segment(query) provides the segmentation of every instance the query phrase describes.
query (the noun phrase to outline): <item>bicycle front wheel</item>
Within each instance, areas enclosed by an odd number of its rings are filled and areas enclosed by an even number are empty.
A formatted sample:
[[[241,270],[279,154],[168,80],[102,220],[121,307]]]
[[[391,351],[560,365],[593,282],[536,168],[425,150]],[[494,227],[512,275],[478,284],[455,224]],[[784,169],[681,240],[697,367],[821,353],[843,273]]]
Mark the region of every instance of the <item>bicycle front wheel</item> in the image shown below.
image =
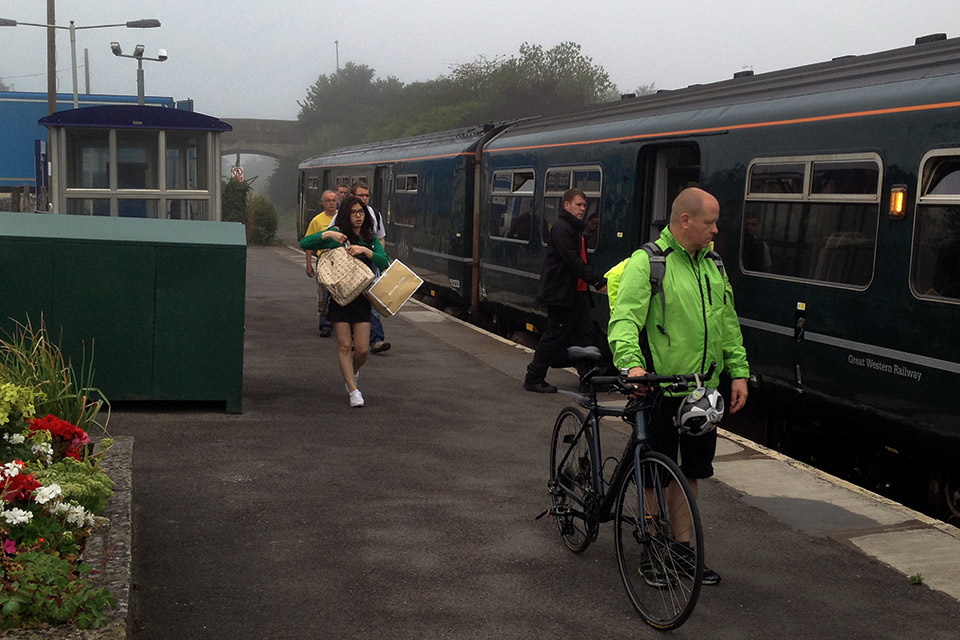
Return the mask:
[[[660,630],[672,630],[683,624],[693,611],[700,593],[704,564],[701,519],[689,484],[675,463],[665,455],[650,450],[640,455],[639,467],[632,463],[619,490],[616,506],[616,525],[615,536],[618,562],[623,582],[633,606],[647,623]]]
[[[594,465],[589,429],[583,429],[585,418],[581,412],[572,407],[567,407],[558,415],[551,442],[550,465],[550,487],[555,513],[554,517],[565,545],[575,553],[583,552],[596,536],[598,524],[594,516],[589,515],[594,501],[591,489]]]

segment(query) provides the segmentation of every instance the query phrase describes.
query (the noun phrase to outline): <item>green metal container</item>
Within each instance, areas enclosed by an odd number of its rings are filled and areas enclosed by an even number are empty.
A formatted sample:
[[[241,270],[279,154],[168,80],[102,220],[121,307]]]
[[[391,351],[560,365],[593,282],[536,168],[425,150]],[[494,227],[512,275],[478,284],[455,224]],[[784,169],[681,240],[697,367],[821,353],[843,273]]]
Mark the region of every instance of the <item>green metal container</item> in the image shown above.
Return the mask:
[[[246,249],[244,226],[238,223],[149,219],[108,218],[46,214],[0,213],[0,329],[8,334],[28,317],[36,327],[42,317],[50,335],[61,338],[61,348],[78,366],[85,350],[94,353],[95,383],[109,400],[224,401],[228,412],[237,413],[241,411]]]

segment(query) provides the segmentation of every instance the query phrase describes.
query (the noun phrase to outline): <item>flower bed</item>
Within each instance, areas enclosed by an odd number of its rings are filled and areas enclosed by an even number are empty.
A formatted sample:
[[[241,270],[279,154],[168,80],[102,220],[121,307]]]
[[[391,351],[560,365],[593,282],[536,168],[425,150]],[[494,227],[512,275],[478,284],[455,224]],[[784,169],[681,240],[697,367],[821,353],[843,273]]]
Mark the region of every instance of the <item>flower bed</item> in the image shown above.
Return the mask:
[[[18,328],[11,340],[0,340],[0,629],[41,628],[53,625],[73,625],[82,629],[104,626],[109,609],[117,604],[110,592],[92,581],[91,568],[84,560],[85,546],[112,493],[113,482],[104,471],[101,459],[113,443],[96,419],[104,402],[90,384],[93,369],[84,362],[78,374],[42,328],[35,330],[29,324]],[[91,444],[91,431],[99,437],[97,444]]]

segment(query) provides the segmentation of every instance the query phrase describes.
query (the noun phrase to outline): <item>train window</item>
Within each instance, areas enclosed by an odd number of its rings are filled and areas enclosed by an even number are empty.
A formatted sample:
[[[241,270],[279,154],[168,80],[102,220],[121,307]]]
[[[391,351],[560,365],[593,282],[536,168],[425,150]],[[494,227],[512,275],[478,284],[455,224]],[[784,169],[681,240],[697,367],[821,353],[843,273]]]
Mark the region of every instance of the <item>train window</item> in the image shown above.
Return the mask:
[[[418,175],[398,175],[395,184],[395,191],[398,193],[417,193],[418,189]]]
[[[541,231],[541,242],[546,246],[552,226],[562,208],[562,196],[569,188],[577,188],[583,190],[588,201],[584,217],[585,223],[583,234],[586,240],[588,251],[594,252],[599,245],[600,201],[602,182],[602,172],[600,166],[588,166],[586,167],[556,168],[550,169],[546,172],[542,226]]]
[[[880,200],[880,160],[873,154],[757,161],[750,166],[744,210],[741,249],[741,265],[744,271],[861,288],[865,288],[873,278]]]
[[[515,170],[513,171],[498,171],[494,173],[493,186],[489,222],[489,236],[495,238],[528,242],[531,237],[534,201],[535,175],[532,170]]]
[[[394,191],[396,196],[393,200],[390,216],[390,222],[403,226],[415,226],[419,205],[418,190],[419,182],[417,174],[399,174],[394,180]]]
[[[778,164],[755,164],[751,169],[750,173],[749,194],[786,194],[799,195],[803,193],[805,167],[802,163]]]
[[[932,152],[924,161],[921,173],[921,190],[916,209],[910,282],[914,292],[921,297],[954,301],[960,300],[960,156],[956,150]]]
[[[822,195],[831,194],[873,195],[877,193],[879,181],[879,167],[875,162],[869,161],[862,162],[814,162],[812,172],[811,194]]]

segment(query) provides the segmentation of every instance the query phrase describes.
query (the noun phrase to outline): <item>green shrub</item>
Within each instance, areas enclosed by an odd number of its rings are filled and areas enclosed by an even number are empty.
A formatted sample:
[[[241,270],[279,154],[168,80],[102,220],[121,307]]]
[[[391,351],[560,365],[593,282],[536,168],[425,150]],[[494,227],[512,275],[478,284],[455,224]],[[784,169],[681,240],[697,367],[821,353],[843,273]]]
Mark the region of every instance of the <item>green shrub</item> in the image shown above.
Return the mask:
[[[248,200],[248,219],[252,224],[248,228],[248,238],[251,243],[261,245],[269,245],[277,243],[276,234],[278,223],[278,214],[272,203],[263,196],[255,195]]]

